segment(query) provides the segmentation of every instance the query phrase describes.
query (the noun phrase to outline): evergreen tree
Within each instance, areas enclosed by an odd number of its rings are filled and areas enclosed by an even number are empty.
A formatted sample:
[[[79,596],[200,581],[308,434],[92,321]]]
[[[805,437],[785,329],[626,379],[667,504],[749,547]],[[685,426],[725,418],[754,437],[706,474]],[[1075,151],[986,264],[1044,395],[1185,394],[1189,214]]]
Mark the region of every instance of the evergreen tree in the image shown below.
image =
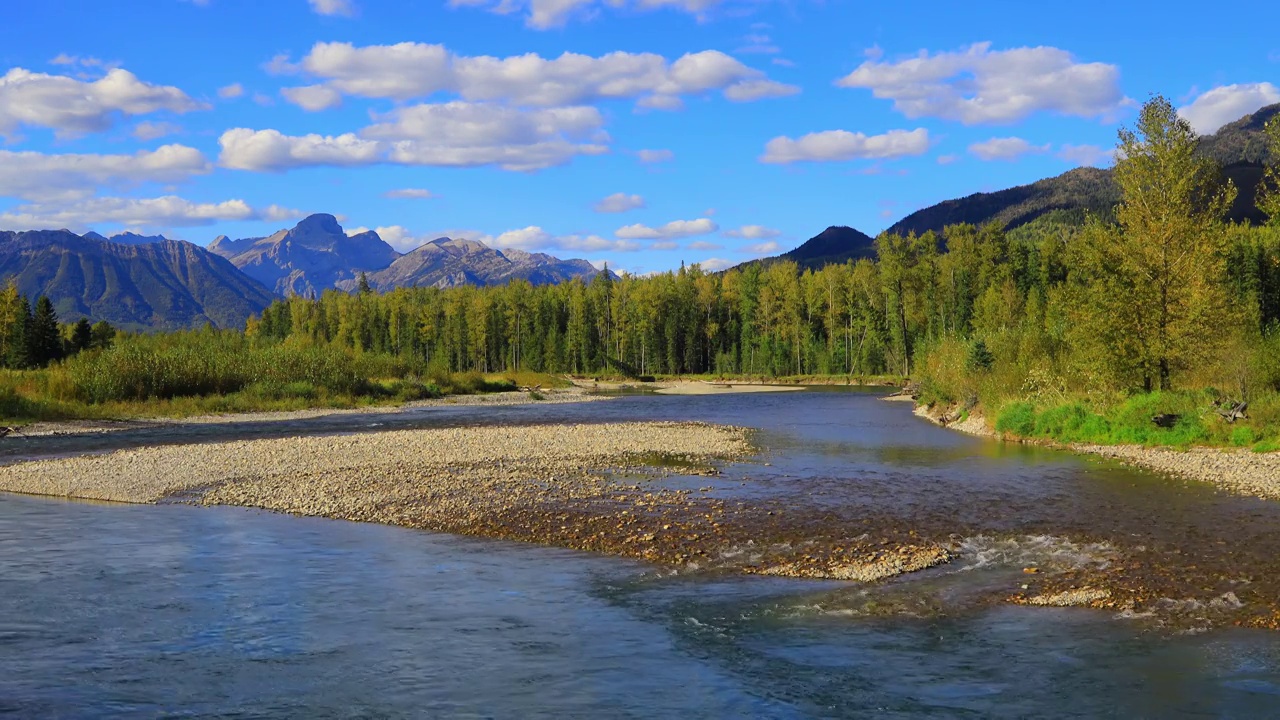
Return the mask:
[[[12,321],[6,331],[6,354],[4,358],[5,366],[12,369],[24,369],[33,365],[30,350],[30,330],[33,323],[30,303],[24,295],[18,295],[15,302]]]
[[[75,324],[72,330],[70,340],[70,349],[73,354],[82,352],[89,349],[93,343],[92,327],[87,319],[82,317]]]
[[[372,292],[372,288],[365,272],[360,272],[358,280],[358,293],[361,295],[366,295]]]
[[[91,332],[91,340],[90,347],[97,349],[105,349],[111,346],[114,340],[116,334],[116,330],[108,321],[102,320],[92,325]]]
[[[38,367],[43,367],[54,361],[61,359],[65,354],[57,315],[48,296],[41,296],[38,300],[27,338],[29,364]]]

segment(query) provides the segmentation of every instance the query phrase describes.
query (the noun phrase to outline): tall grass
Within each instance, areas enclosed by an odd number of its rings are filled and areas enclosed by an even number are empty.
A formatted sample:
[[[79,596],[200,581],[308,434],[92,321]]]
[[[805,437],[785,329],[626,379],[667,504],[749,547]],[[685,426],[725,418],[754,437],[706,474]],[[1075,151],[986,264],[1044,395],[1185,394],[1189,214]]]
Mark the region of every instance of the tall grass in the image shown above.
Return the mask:
[[[515,390],[519,384],[553,386],[563,381],[535,374],[508,377],[470,373],[431,372],[410,359],[387,354],[361,353],[335,346],[251,339],[238,332],[203,331],[121,336],[109,349],[86,352],[43,370],[0,372],[0,418],[7,422],[154,415],[186,415],[213,412],[298,409],[310,407],[346,407],[371,403],[404,402],[453,394],[469,394]]]
[[[1078,400],[1038,405],[1029,401],[1010,402],[1001,407],[996,418],[996,430],[1007,435],[1029,439],[1046,439],[1064,443],[1103,444],[1130,444],[1173,447],[1212,446],[1252,447],[1261,451],[1271,449],[1280,438],[1280,396],[1270,393],[1255,398],[1249,417],[1229,424],[1213,411],[1214,391],[1198,391],[1140,393],[1113,403],[1089,403]],[[1153,421],[1153,416],[1166,414],[1179,416],[1171,428],[1159,427]]]

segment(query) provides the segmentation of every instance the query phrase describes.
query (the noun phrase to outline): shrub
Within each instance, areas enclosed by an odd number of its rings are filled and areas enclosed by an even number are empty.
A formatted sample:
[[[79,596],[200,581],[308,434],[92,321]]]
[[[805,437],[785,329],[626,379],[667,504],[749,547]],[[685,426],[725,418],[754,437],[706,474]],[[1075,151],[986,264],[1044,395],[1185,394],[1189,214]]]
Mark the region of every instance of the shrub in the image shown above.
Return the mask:
[[[1005,406],[998,415],[996,423],[996,431],[1003,433],[1010,434],[1021,437],[1031,437],[1036,431],[1036,414],[1034,406],[1030,403],[1024,402],[1016,402]]]

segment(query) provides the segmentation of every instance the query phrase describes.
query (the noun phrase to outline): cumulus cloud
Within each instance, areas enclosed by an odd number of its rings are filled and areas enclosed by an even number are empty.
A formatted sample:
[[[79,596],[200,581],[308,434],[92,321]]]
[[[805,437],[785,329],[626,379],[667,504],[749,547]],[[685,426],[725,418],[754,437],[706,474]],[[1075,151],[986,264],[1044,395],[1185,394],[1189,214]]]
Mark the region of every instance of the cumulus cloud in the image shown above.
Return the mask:
[[[387,191],[383,196],[389,199],[430,199],[436,197],[431,191],[425,189],[407,188]]]
[[[303,214],[298,211],[274,205],[263,208],[254,208],[244,201],[238,199],[215,203],[197,203],[173,195],[155,198],[143,199],[108,197],[96,197],[69,204],[61,203],[55,205],[37,204],[21,205],[8,212],[0,213],[0,225],[18,229],[36,229],[59,228],[81,229],[100,224],[114,224],[130,227],[183,227],[207,225],[222,221],[246,221],[251,220],[280,221],[298,218]]]
[[[634,99],[642,109],[679,109],[682,96],[718,91],[731,101],[742,102],[796,94],[800,88],[772,81],[764,74],[721,52],[712,50],[690,53],[672,61],[653,53],[612,52],[599,57],[567,52],[555,58],[544,58],[534,53],[505,57],[457,55],[442,45],[407,42],[391,45],[356,46],[350,43],[317,43],[297,64],[282,55],[267,65],[275,73],[301,73],[321,80],[322,84],[289,89],[284,95],[292,102],[315,101],[321,87],[345,95],[402,100],[424,99],[439,93],[453,93],[468,101],[500,102],[519,106],[552,107],[583,104],[612,99]]]
[[[148,84],[124,69],[112,69],[99,79],[89,82],[69,77],[32,72],[21,68],[13,68],[0,77],[0,135],[10,134],[22,126],[50,128],[62,134],[80,134],[103,131],[112,127],[118,117],[143,115],[163,110],[184,113],[205,108],[176,87]]]
[[[239,83],[234,83],[229,85],[222,87],[217,90],[217,94],[219,98],[226,100],[234,99],[243,96],[245,92],[243,86]]]
[[[671,150],[663,149],[642,149],[635,152],[637,157],[642,163],[651,164],[672,161],[674,158],[674,154]]]
[[[1237,84],[1216,87],[1198,96],[1188,105],[1179,109],[1179,114],[1190,123],[1197,132],[1203,134],[1212,134],[1223,126],[1268,105],[1280,103],[1280,88],[1268,82],[1261,83]]]
[[[718,230],[718,225],[706,217],[694,220],[678,220],[670,222],[656,228],[641,224],[633,224],[619,228],[615,233],[618,238],[631,239],[667,240],[709,234]]]
[[[521,229],[509,230],[491,238],[479,240],[493,247],[503,249],[512,248],[527,251],[566,251],[597,252],[601,251],[632,252],[642,249],[639,244],[625,240],[613,240],[594,235],[555,235],[538,226],[529,226]]]
[[[608,152],[608,136],[602,131],[603,117],[594,107],[567,107],[527,111],[501,106],[454,101],[448,103],[419,105],[396,110],[361,132],[363,136],[387,143],[389,161],[400,164],[457,167],[497,166],[505,170],[530,171],[565,164],[578,155],[596,155]]]
[[[704,241],[694,241],[688,245],[689,249],[701,251],[717,251],[723,249],[723,246],[715,243]]]
[[[596,15],[602,7],[640,11],[668,8],[692,14],[701,20],[712,10],[725,3],[725,0],[448,0],[451,7],[475,7],[495,14],[506,15],[517,13],[524,13],[527,27],[542,30],[564,26],[570,19],[577,17],[587,18]]]
[[[1059,149],[1056,157],[1079,166],[1090,166],[1101,167],[1111,165],[1115,160],[1115,150],[1087,144],[1082,145],[1064,144]]]
[[[658,241],[651,243],[650,250],[665,251],[676,249],[679,247],[679,243],[672,241]]]
[[[167,122],[159,122],[143,121],[135,126],[133,133],[134,137],[146,141],[153,140],[170,135],[181,133],[181,127],[175,124]]]
[[[510,230],[494,235],[471,229],[447,229],[417,236],[402,226],[376,227],[379,236],[398,250],[409,251],[437,238],[446,237],[476,241],[492,248],[530,252],[546,251],[553,252],[598,252],[602,251],[631,252],[642,249],[638,243],[624,240],[613,240],[594,235],[568,234],[558,236],[536,225]]]
[[[937,157],[937,163],[941,165],[948,165],[956,162],[961,158],[957,155],[953,154],[945,154]]]
[[[223,166],[235,169],[259,171],[279,171],[308,166],[354,166],[370,164],[379,161],[381,148],[377,142],[362,139],[351,133],[335,136],[308,135],[304,136],[287,136],[274,129],[262,130],[236,128],[224,132],[219,139],[221,150],[219,161]]]
[[[354,17],[357,11],[355,4],[350,0],[308,0],[310,6],[315,13],[326,16],[335,16]]]
[[[290,102],[310,112],[317,112],[333,108],[342,104],[342,95],[337,90],[323,85],[304,86],[281,89],[281,94]]]
[[[1042,110],[1086,118],[1110,116],[1128,102],[1120,89],[1118,66],[1102,63],[1079,63],[1071,53],[1054,47],[1026,47],[993,52],[988,41],[954,52],[922,53],[896,62],[872,58],[835,83],[840,87],[870,89],[876,98],[892,100],[895,109],[910,118],[931,117],[960,121],[965,124],[1014,123]]]
[[[192,176],[211,172],[210,163],[200,151],[190,147],[175,144],[163,146],[153,151],[144,150],[133,154],[106,155],[90,154],[47,154],[31,151],[19,152],[0,150],[0,195],[48,202],[89,196],[97,186],[135,185],[147,182],[172,183],[184,181]]]
[[[770,140],[766,145],[764,154],[760,158],[761,162],[782,164],[804,161],[824,162],[829,161],[845,161],[857,159],[885,159],[923,155],[928,149],[930,144],[928,131],[922,127],[912,131],[902,130],[893,130],[881,135],[868,136],[861,132],[855,133],[839,130],[810,133],[797,139],[781,136]]]
[[[358,132],[334,136],[287,136],[276,130],[232,129],[221,135],[221,163],[226,167],[248,170],[282,170],[311,166],[351,166],[385,163],[450,167],[496,166],[507,170],[531,171],[564,164],[579,155],[596,155],[608,152],[608,135],[602,130],[603,116],[593,107],[569,107],[527,111],[503,106],[456,101],[447,103],[408,106],[374,118],[376,123]]]
[[[1003,138],[992,138],[988,140],[972,144],[968,147],[968,151],[973,155],[984,161],[1000,160],[1005,161],[1013,161],[1026,154],[1049,152],[1050,145],[1036,146],[1019,137],[1005,137]]]
[[[619,213],[646,207],[644,197],[637,194],[628,194],[619,192],[608,196],[597,202],[593,208],[598,213]]]
[[[710,272],[716,272],[727,269],[737,264],[733,261],[721,258],[712,257],[697,263],[703,270]]]
[[[777,252],[780,248],[779,244],[775,241],[768,241],[745,246],[738,251],[747,254],[757,256],[769,255]]]
[[[781,234],[779,230],[759,225],[745,225],[739,228],[728,230],[722,234],[727,237],[749,239],[764,239],[777,237]]]

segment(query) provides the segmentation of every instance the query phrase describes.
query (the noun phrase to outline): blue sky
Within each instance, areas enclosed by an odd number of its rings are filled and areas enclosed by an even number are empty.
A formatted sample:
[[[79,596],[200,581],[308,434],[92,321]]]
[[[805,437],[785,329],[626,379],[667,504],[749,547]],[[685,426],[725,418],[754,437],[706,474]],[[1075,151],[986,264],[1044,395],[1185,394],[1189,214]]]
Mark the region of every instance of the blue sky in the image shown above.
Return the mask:
[[[1168,2],[1157,12],[1128,3],[1077,1],[1067,9],[1032,3],[875,3],[748,0],[151,0],[123,3],[49,0],[12,7],[0,32],[0,228],[134,229],[206,244],[219,234],[240,237],[268,234],[311,212],[333,212],[349,230],[374,227],[402,251],[445,234],[647,272],[695,262],[720,267],[792,248],[833,223],[876,233],[913,210],[953,197],[1030,182],[1084,164],[1107,165],[1116,130],[1151,93],[1166,94],[1202,132],[1280,99],[1280,38],[1247,29],[1280,27],[1280,8],[1268,2],[1231,10],[1223,20],[1199,4]]]

